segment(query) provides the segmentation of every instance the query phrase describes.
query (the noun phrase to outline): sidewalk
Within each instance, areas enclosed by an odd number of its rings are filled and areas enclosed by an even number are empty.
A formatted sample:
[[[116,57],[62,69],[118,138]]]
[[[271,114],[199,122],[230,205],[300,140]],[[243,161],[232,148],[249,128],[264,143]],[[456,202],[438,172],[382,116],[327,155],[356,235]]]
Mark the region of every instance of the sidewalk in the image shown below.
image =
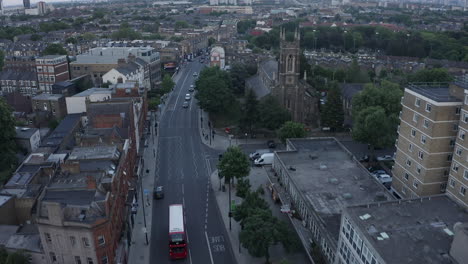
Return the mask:
[[[153,204],[153,190],[155,185],[156,159],[156,155],[158,154],[159,132],[159,125],[157,129],[154,124],[159,123],[166,110],[164,104],[161,104],[158,112],[149,112],[151,117],[150,128],[151,133],[147,138],[149,145],[144,150],[142,158],[140,174],[138,176],[138,184],[136,188],[138,200],[138,208],[135,217],[135,223],[132,230],[132,242],[129,251],[128,264],[135,264],[150,263],[150,251]],[[181,74],[177,74],[172,77],[176,83],[180,78]],[[168,98],[172,95],[172,91],[167,97]],[[146,234],[148,239],[148,244],[146,241]],[[145,226],[145,220],[146,222],[146,229]]]
[[[211,175],[212,188],[230,240],[237,263],[261,264],[265,263],[265,258],[260,258],[252,257],[244,247],[239,248],[240,246],[239,239],[240,225],[233,219],[231,219],[231,224],[232,230],[229,230],[228,204],[229,196],[227,189],[224,192],[219,189],[220,180],[218,177],[218,171],[216,170]],[[268,177],[264,168],[257,168],[253,167],[248,178],[252,186],[250,190],[256,190],[261,184],[265,191],[264,198],[269,204],[274,216],[284,221],[290,225],[290,222],[286,214],[281,213],[277,204],[274,204],[269,191],[267,187],[269,183]],[[284,249],[282,245],[278,244],[270,247],[270,261],[275,264],[280,262],[285,259],[290,263],[300,264],[310,263],[303,249],[300,252],[288,254]],[[231,199],[235,201],[236,205],[242,203],[242,198],[235,196],[236,191],[233,187],[231,190]]]

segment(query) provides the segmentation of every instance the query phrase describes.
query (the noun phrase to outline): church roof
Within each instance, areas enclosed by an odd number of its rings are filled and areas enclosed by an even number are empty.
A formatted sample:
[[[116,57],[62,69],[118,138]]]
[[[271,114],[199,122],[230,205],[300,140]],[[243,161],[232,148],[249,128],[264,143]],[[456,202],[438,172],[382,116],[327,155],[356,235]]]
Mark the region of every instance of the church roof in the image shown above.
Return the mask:
[[[246,87],[253,90],[255,95],[256,95],[257,99],[260,99],[264,97],[269,94],[270,94],[270,89],[264,85],[259,75],[258,74],[254,76],[247,79],[246,82]]]

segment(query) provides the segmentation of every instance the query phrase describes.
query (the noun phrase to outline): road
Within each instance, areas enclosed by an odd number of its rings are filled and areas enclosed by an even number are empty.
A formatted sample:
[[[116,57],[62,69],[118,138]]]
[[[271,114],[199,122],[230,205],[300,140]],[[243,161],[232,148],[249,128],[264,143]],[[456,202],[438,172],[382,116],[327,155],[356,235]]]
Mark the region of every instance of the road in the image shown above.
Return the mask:
[[[204,66],[197,60],[186,65],[179,74],[181,75],[171,95],[166,102],[166,109],[160,120],[159,127],[159,139],[156,162],[155,185],[163,185],[165,189],[165,197],[161,200],[154,200],[152,216],[151,247],[150,263],[156,263],[160,264],[173,262],[169,259],[168,234],[168,223],[169,217],[168,208],[170,204],[183,204],[184,206],[189,254],[188,258],[177,263],[211,264],[216,263],[236,263],[233,255],[231,246],[214,197],[210,187],[209,176],[215,168],[219,153],[205,146],[201,141],[199,130],[200,111],[192,94],[188,109],[182,107],[186,95],[191,84],[194,84],[195,78],[193,72],[199,73]]]

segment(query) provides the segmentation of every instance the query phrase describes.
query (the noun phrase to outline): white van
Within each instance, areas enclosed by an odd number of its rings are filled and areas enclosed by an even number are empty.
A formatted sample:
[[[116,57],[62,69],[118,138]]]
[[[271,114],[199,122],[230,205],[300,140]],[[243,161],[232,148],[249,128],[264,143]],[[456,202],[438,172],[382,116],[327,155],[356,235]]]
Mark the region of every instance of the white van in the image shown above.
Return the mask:
[[[267,153],[271,153],[271,150],[269,149],[259,149],[254,152],[249,154],[249,158],[252,160],[256,160],[257,159],[263,154]]]
[[[258,166],[267,165],[271,165],[273,162],[274,157],[274,153],[265,153],[260,156],[260,158],[256,159],[254,162],[255,165]]]

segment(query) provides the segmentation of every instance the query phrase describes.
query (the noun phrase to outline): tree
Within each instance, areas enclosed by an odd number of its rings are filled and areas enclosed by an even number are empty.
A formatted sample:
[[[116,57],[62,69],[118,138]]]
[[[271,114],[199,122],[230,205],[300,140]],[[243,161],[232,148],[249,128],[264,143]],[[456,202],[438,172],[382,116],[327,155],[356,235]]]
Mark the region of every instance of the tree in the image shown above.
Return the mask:
[[[302,138],[306,136],[306,133],[305,128],[303,124],[291,121],[287,121],[279,130],[279,137],[282,142],[285,143],[287,138]]]
[[[14,139],[16,135],[15,126],[15,120],[13,116],[10,108],[4,99],[0,97],[0,150],[0,172],[4,171],[8,171],[14,168],[16,163],[16,159],[15,155],[17,147]]]
[[[249,254],[255,257],[266,257],[266,263],[269,263],[270,256],[269,252],[269,248],[273,245],[281,241],[282,237],[280,230],[278,230],[278,220],[272,216],[270,211],[265,210],[261,210],[248,217],[245,221],[244,228],[239,235],[239,239],[243,246],[247,248]]]
[[[62,45],[58,44],[51,44],[47,46],[43,52],[43,55],[67,55],[67,51],[64,49]]]
[[[385,147],[390,146],[395,143],[398,123],[399,125],[399,113],[401,109],[400,101],[403,93],[397,84],[384,81],[380,86],[370,85],[366,85],[363,91],[362,91],[353,98],[353,118],[354,122],[352,134],[353,139],[359,142],[371,145],[373,153],[374,147]]]
[[[176,31],[183,28],[188,28],[189,26],[189,24],[185,21],[177,21],[175,24],[174,28]]]
[[[161,86],[162,86],[162,90],[163,94],[168,93],[174,88],[175,84],[170,75],[169,74],[165,74],[163,78]]]
[[[248,179],[239,179],[238,182],[237,186],[237,190],[236,194],[238,197],[245,198],[249,192],[251,187],[250,182]]]
[[[196,86],[197,92],[195,96],[198,100],[198,103],[200,107],[210,113],[216,114],[221,113],[231,113],[236,108],[238,103],[233,94],[231,86],[232,86],[229,75],[224,71],[220,70],[219,67],[209,67],[211,68],[206,68],[200,73],[200,77],[196,82]]]
[[[3,68],[4,62],[4,53],[1,49],[0,51],[0,72]]]
[[[270,95],[265,98],[260,102],[259,107],[260,124],[264,127],[271,130],[276,130],[287,121],[291,119],[289,112],[280,105],[276,98]]]
[[[251,134],[253,129],[254,124],[256,124],[259,119],[258,104],[258,102],[254,93],[252,90],[249,90],[246,96],[244,106],[243,112],[243,116],[240,123],[240,126]]]
[[[215,39],[212,37],[211,36],[208,40],[208,46],[212,46],[215,42],[216,44],[216,39]]]
[[[85,32],[82,36],[83,39],[88,41],[96,39],[97,37],[96,35],[90,32]]]
[[[33,34],[30,36],[30,40],[33,41],[38,41],[42,40],[42,36],[38,34]]]
[[[17,252],[9,253],[7,258],[5,262],[5,264],[30,264],[29,256],[24,252],[22,251],[15,251]]]
[[[269,206],[267,202],[263,199],[260,197],[258,192],[252,192],[249,190],[246,194],[243,201],[240,205],[236,207],[233,213],[233,217],[235,221],[239,222],[239,223],[243,229],[244,226],[244,222],[248,217],[261,210],[269,210]]]
[[[247,156],[242,151],[239,147],[235,146],[230,146],[227,150],[223,155],[222,159],[218,165],[219,172],[221,176],[225,178],[225,182],[229,182],[235,178],[239,179],[248,176],[250,169],[250,163]]]
[[[453,80],[453,77],[449,74],[447,70],[442,68],[435,68],[433,69],[426,69],[420,70],[415,73],[408,76],[408,81],[411,82],[449,82]]]
[[[329,127],[332,131],[336,131],[342,129],[344,120],[344,113],[343,109],[341,91],[336,82],[334,82],[331,86],[328,93],[327,100],[324,106],[321,114],[322,126],[325,127]]]

